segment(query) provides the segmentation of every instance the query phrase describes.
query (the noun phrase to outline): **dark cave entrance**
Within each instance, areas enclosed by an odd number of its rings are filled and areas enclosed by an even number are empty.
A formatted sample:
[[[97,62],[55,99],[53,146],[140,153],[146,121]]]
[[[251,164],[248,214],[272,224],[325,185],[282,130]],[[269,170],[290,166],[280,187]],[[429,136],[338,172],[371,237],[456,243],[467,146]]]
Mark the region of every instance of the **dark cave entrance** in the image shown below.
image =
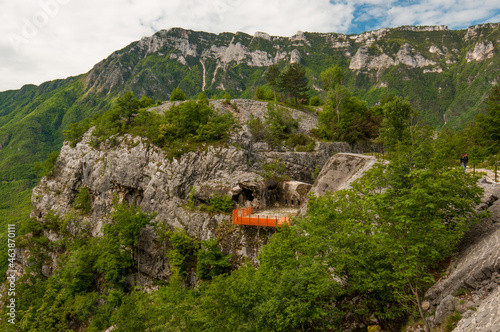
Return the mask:
[[[254,200],[253,191],[247,188],[242,188],[242,192],[240,194],[240,199],[243,201],[252,201]]]

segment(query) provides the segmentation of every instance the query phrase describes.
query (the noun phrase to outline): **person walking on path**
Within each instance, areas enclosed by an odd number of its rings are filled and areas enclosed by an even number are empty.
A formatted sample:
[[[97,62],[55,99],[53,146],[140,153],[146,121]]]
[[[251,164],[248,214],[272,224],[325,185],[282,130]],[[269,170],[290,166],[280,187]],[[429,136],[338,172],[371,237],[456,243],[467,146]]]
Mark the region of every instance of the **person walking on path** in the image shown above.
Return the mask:
[[[468,161],[468,157],[467,153],[465,154],[461,157],[460,162],[463,168],[463,174],[465,174],[465,172],[467,165]]]

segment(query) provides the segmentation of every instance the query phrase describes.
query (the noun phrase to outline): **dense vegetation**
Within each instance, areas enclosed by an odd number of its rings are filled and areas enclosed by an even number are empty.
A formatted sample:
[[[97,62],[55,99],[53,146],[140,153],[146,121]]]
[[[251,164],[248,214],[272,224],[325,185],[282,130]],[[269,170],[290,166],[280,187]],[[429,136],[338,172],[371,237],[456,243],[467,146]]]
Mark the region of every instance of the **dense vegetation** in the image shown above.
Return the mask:
[[[243,98],[278,99],[274,92],[283,93],[285,98],[292,90],[278,90],[279,74],[287,70],[289,57],[277,63],[278,74],[271,82],[266,79],[268,68],[234,61],[221,68],[216,59],[206,58],[203,67],[198,56],[184,55],[170,43],[165,42],[157,53],[151,53],[137,41],[102,61],[88,74],[43,83],[39,86],[27,85],[18,90],[0,92],[0,175],[2,203],[0,211],[0,237],[4,235],[6,223],[16,223],[28,216],[30,210],[22,207],[28,204],[31,188],[36,184],[38,171],[33,168],[36,162],[42,163],[52,152],[59,150],[64,139],[63,131],[68,130],[71,124],[108,110],[125,91],[132,91],[135,96],[148,96],[154,100],[177,100],[196,96],[204,86],[207,96],[221,98]],[[176,29],[158,32],[154,37],[161,41],[183,39],[189,45],[196,45],[197,50],[209,49],[214,45],[221,48],[237,42],[250,51],[264,51],[276,58],[278,45],[280,54],[298,51],[301,57],[300,62],[309,81],[309,96],[297,96],[299,101],[309,99],[310,105],[331,104],[338,116],[337,103],[332,104],[332,98],[321,95],[318,89],[325,86],[322,72],[334,65],[341,69],[343,77],[342,85],[348,89],[353,97],[366,102],[368,110],[375,109],[378,102],[391,95],[407,96],[415,109],[421,112],[419,118],[438,129],[445,123],[452,131],[450,135],[473,121],[476,114],[482,112],[485,95],[498,75],[499,61],[497,56],[480,61],[468,61],[466,56],[478,43],[498,40],[499,25],[484,25],[474,29],[476,37],[464,38],[468,30],[452,31],[415,32],[405,28],[390,29],[387,34],[373,43],[368,50],[370,57],[384,52],[392,57],[407,43],[426,58],[434,61],[437,65],[424,68],[414,68],[401,64],[382,70],[348,71],[349,61],[346,52],[354,55],[362,44],[346,36],[334,34],[304,33],[305,41],[276,36],[272,41],[239,33],[214,34]],[[362,136],[373,138],[373,128],[358,129],[364,122],[356,115],[337,125],[344,134],[331,134],[332,123],[327,123],[319,136],[325,139],[345,139],[351,142]],[[438,52],[429,52],[433,45],[439,47],[441,51],[456,50],[443,56]],[[440,66],[444,72],[427,72]],[[334,46],[333,40],[347,46]],[[182,89],[183,94],[178,94],[176,89]],[[367,113],[365,120],[372,116]]]
[[[447,66],[427,49],[447,39],[452,47],[464,50],[444,74],[428,73],[399,64],[382,72],[348,72],[345,57],[331,48],[316,48],[325,40],[318,34],[305,34],[313,46],[298,46],[281,37],[285,49],[299,48],[312,56],[288,67],[286,60],[268,68],[251,67],[243,63],[218,72],[215,60],[204,63],[212,82],[197,100],[191,99],[201,91],[203,70],[197,58],[186,56],[186,66],[175,60],[176,50],[169,48],[162,51],[171,56],[147,55],[132,52],[133,44],[119,52],[121,69],[125,63],[133,71],[124,73],[125,83],[103,88],[100,81],[89,87],[86,75],[0,93],[0,235],[5,244],[7,224],[20,224],[18,243],[31,251],[29,270],[19,282],[18,326],[14,329],[3,320],[0,324],[1,330],[46,331],[86,330],[99,332],[114,324],[121,331],[160,330],[255,331],[340,330],[353,321],[365,325],[397,326],[409,316],[419,316],[421,296],[433,280],[433,273],[456,243],[475,217],[472,209],[480,194],[472,177],[453,170],[461,154],[468,152],[471,165],[491,166],[498,163],[500,150],[500,84],[495,85],[487,98],[482,98],[497,72],[485,69],[498,67],[498,56],[487,62],[467,61],[463,55],[475,46],[462,40],[463,32],[441,31],[426,38],[396,29],[370,47],[369,53],[396,51],[406,42],[421,46],[425,56]],[[105,227],[103,238],[94,238],[81,217],[91,213],[88,188],[80,187],[74,201],[74,213],[62,216],[50,212],[42,224],[28,218],[31,190],[39,176],[52,176],[64,133],[70,145],[74,147],[91,127],[90,142],[95,149],[112,147],[123,133],[142,137],[176,157],[201,148],[202,143],[222,143],[236,124],[231,115],[214,111],[208,104],[206,95],[230,101],[231,96],[271,100],[265,118],[250,118],[247,123],[256,139],[274,146],[286,145],[300,151],[312,151],[316,140],[345,141],[352,145],[386,149],[392,163],[375,168],[349,190],[312,200],[306,218],[278,231],[260,253],[258,267],[249,264],[234,270],[215,239],[199,243],[180,230],[156,229],[166,248],[174,273],[168,284],[161,283],[158,292],[146,293],[133,287],[125,277],[140,271],[133,255],[141,229],[150,224],[153,216],[141,212],[137,206],[116,202],[111,224]],[[251,49],[273,50],[273,43],[240,34],[220,34],[212,41],[209,34],[191,33],[189,42],[241,42]],[[312,133],[297,133],[298,121],[284,104],[318,113],[319,125]],[[212,196],[201,209],[214,213],[230,211],[234,204],[228,196]],[[39,271],[49,252],[57,252],[61,259],[53,277],[47,279]],[[185,101],[160,114],[146,110],[155,104],[153,99]],[[266,179],[282,180],[283,164],[274,163],[263,166]],[[499,29],[483,29],[480,39],[496,38]],[[2,281],[8,264],[5,250],[0,251]],[[196,286],[183,283],[187,274],[196,274],[200,281]],[[43,231],[59,234],[58,241],[48,241]],[[419,121],[439,128],[447,118],[447,125],[437,132]],[[104,63],[112,69],[117,64],[110,58]],[[307,108],[305,102],[322,108]],[[400,251],[405,246],[413,250]]]
[[[191,330],[214,331],[279,331],[302,330],[339,331],[355,325],[397,329],[409,316],[420,317],[423,292],[432,284],[440,266],[471,224],[480,217],[474,209],[481,196],[481,191],[476,185],[477,177],[462,173],[456,166],[456,155],[464,148],[456,143],[463,135],[444,131],[435,138],[433,129],[417,124],[417,115],[406,98],[390,97],[373,111],[380,118],[375,123],[381,135],[376,138],[389,152],[390,162],[375,167],[349,189],[312,199],[305,219],[295,219],[293,226],[281,228],[260,251],[258,268],[249,262],[236,269],[230,265],[230,257],[221,253],[216,239],[199,243],[182,230],[163,229],[162,223],[151,223],[153,215],[145,214],[133,203],[115,201],[111,223],[103,228],[104,236],[96,239],[90,235],[90,225],[83,222],[82,216],[91,212],[89,193],[86,187],[79,188],[73,205],[74,213],[60,216],[53,210],[42,223],[28,218],[23,221],[18,239],[19,246],[30,250],[28,271],[19,282],[18,325],[15,329],[4,321],[1,326],[4,331],[65,331],[79,328],[88,331],[101,331],[115,324],[118,331]],[[125,133],[142,136],[168,151],[186,142],[186,146],[204,141],[214,142],[223,139],[235,121],[226,114],[219,114],[209,107],[205,99],[181,103],[160,115],[146,110],[154,102],[147,98],[138,99],[128,92],[118,99],[116,105],[98,117],[75,124],[66,134],[71,145],[77,144],[86,130],[95,127],[89,141],[98,148],[103,144],[112,144],[113,138]],[[164,245],[174,273],[168,283],[160,282],[158,290],[150,293],[134,287],[126,277],[138,272],[139,264],[133,254],[142,228],[155,227],[158,238]],[[498,152],[498,90],[496,86],[490,94],[487,112],[465,131],[483,134],[466,142],[485,157]],[[262,139],[275,138],[274,144],[281,144],[296,136],[297,123],[287,109],[271,103],[266,116],[260,123],[254,118],[248,123],[252,131],[263,130]],[[337,132],[344,115],[369,112],[365,105],[347,92],[343,95],[338,114],[333,105],[326,103],[323,112],[329,113],[328,122],[320,122],[318,132],[327,123],[332,123],[331,132]],[[58,252],[60,264],[53,277],[47,278],[41,274],[41,267],[49,252]],[[209,212],[230,211],[233,203],[230,198],[214,195],[207,203]],[[43,174],[50,176],[54,162],[52,157],[38,167]],[[199,279],[196,285],[185,284],[186,277],[194,273]],[[60,235],[58,241],[49,241],[45,235],[47,231]],[[268,166],[270,175],[280,165]]]
[[[231,114],[220,114],[210,107],[206,98],[198,101],[191,100],[172,107],[162,115],[148,110],[154,104],[150,98],[144,97],[138,100],[130,91],[117,99],[116,105],[100,116],[96,116],[91,120],[87,119],[71,125],[70,129],[64,132],[71,146],[75,146],[82,138],[83,134],[93,126],[90,144],[96,148],[105,143],[113,145],[117,143],[118,136],[126,133],[146,138],[152,143],[171,152],[175,156],[181,155],[200,142],[217,142],[227,137],[235,121]],[[178,90],[180,94],[184,92]]]

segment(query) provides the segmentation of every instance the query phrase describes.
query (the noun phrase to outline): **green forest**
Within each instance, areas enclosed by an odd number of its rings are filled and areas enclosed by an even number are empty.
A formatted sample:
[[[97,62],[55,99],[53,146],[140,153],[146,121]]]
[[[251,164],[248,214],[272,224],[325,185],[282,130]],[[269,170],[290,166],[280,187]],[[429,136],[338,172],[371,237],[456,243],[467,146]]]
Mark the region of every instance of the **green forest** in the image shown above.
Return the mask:
[[[190,151],[199,151],[206,144],[226,144],[229,131],[247,124],[256,139],[309,151],[314,141],[343,141],[355,146],[374,146],[383,151],[387,162],[377,164],[349,189],[311,199],[305,218],[294,218],[292,225],[279,228],[259,253],[257,266],[248,261],[239,267],[231,266],[231,257],[222,253],[216,239],[198,242],[181,229],[166,229],[153,224],[154,214],[144,213],[138,206],[115,202],[110,224],[103,226],[103,237],[92,237],[89,225],[80,221],[92,210],[88,190],[79,190],[73,206],[74,214],[59,215],[55,212],[49,214],[42,223],[28,217],[30,189],[37,181],[32,175],[21,181],[0,183],[19,193],[2,197],[0,210],[3,228],[10,223],[18,223],[17,246],[29,251],[27,271],[17,282],[16,326],[0,320],[1,331],[102,331],[114,325],[116,331],[342,331],[355,324],[371,331],[378,329],[397,331],[413,321],[423,321],[422,298],[425,291],[443,273],[445,263],[468,228],[486,215],[475,210],[482,193],[477,185],[478,177],[468,172],[463,175],[458,158],[468,152],[470,165],[492,167],[498,164],[500,148],[500,84],[495,85],[490,91],[482,113],[460,131],[436,130],[425,123],[407,98],[388,94],[372,106],[350,91],[340,66],[329,67],[318,75],[323,91],[311,93],[305,68],[295,64],[285,68],[270,67],[264,74],[266,82],[256,88],[254,98],[270,102],[264,120],[253,118],[241,124],[228,113],[219,113],[209,106],[207,93],[192,94],[191,99],[178,87],[169,100],[184,100],[161,115],[147,110],[156,104],[153,99],[128,92],[120,95],[99,114],[68,124],[67,129],[54,124],[64,134],[69,145],[74,147],[89,129],[93,127],[90,144],[94,149],[106,149],[126,134],[143,137],[173,158]],[[147,292],[127,280],[127,275],[139,273],[134,251],[141,229],[153,225],[158,239],[166,244],[172,275],[168,281],[157,280],[158,290]],[[309,134],[297,133],[298,124],[284,106],[318,112],[318,126]],[[53,177],[58,153],[54,152],[26,172],[39,176]],[[52,278],[45,278],[40,271],[49,251],[59,254],[59,267]],[[231,210],[233,204],[224,197],[215,197],[208,202],[210,213]],[[195,271],[199,281],[194,285],[185,284],[187,270]],[[8,255],[2,251],[2,280],[6,275]],[[43,230],[50,230],[59,235],[57,241],[48,241]],[[231,94],[226,91],[218,96],[231,105]],[[69,232],[69,225],[80,224],[77,232]],[[71,90],[66,90],[60,98],[71,98]],[[2,317],[9,311],[4,305]],[[73,88],[80,89],[75,80]]]

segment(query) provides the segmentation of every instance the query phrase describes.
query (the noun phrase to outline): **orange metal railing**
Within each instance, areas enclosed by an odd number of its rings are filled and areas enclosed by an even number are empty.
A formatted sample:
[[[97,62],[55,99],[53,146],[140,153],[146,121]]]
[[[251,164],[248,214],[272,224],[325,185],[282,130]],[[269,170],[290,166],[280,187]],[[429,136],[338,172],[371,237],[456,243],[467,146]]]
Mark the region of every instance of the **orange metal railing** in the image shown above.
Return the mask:
[[[233,224],[247,225],[262,226],[273,227],[280,226],[284,224],[289,224],[289,217],[280,217],[282,218],[263,216],[251,216],[252,212],[252,207],[247,207],[249,208],[239,209],[233,210],[232,214],[233,218]]]

